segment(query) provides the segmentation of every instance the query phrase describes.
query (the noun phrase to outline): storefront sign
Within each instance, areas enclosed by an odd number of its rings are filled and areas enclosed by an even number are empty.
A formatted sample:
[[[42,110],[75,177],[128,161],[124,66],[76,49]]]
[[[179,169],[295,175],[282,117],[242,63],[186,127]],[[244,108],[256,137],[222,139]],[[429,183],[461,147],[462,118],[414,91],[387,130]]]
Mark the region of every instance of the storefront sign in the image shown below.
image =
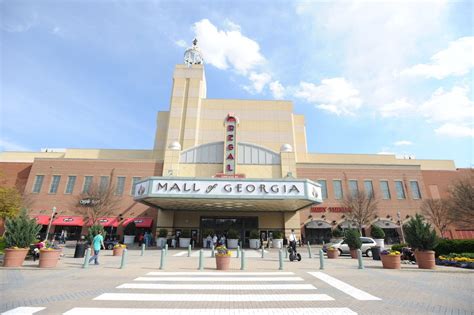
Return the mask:
[[[92,206],[97,204],[100,203],[100,200],[88,198],[84,198],[86,199],[81,199],[79,202],[80,205],[83,206]]]
[[[236,133],[236,129],[238,125],[238,119],[233,113],[229,113],[225,119],[224,124],[226,132],[225,137],[224,145],[225,143],[224,152],[224,175],[235,175],[237,154],[237,146]]]

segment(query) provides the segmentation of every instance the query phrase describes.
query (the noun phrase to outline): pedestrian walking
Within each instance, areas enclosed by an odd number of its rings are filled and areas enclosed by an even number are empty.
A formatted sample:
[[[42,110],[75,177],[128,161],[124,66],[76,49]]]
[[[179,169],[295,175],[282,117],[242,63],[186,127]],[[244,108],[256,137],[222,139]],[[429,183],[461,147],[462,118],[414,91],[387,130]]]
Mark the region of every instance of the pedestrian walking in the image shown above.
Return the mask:
[[[99,255],[101,248],[104,248],[105,250],[104,239],[102,235],[102,231],[98,231],[100,232],[93,238],[92,245],[94,251],[94,255],[89,259],[89,263],[92,263],[90,262],[94,261],[95,265],[99,265]]]

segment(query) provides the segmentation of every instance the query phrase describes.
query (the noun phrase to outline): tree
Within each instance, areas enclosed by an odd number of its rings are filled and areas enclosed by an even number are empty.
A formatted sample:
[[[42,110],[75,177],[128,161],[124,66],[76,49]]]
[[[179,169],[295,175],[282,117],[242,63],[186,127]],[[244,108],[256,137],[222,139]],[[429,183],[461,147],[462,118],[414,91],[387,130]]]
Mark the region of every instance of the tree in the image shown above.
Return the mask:
[[[378,201],[373,193],[367,194],[363,191],[358,191],[347,195],[345,198],[343,203],[345,207],[349,209],[349,211],[346,215],[349,221],[356,223],[360,233],[361,233],[362,226],[370,223],[370,218],[377,214],[378,210]]]
[[[15,217],[19,212],[22,206],[22,196],[15,187],[8,187],[0,186],[0,218],[4,220],[7,218]]]
[[[457,223],[455,224],[461,228],[472,228],[474,225],[474,189],[472,175],[467,178],[458,181],[450,190],[450,212],[452,221]]]
[[[423,216],[427,218],[439,232],[440,236],[443,237],[444,233],[448,227],[453,221],[451,214],[451,209],[449,201],[444,199],[425,199],[422,204],[420,209]]]

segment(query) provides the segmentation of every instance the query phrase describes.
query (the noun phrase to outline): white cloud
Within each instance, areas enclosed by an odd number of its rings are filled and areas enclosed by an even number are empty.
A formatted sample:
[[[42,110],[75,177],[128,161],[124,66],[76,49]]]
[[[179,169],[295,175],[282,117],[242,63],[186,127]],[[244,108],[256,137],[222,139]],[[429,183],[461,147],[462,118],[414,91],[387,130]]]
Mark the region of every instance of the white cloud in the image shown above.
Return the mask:
[[[379,152],[376,154],[383,155],[395,155],[395,154],[394,152],[386,151],[383,151],[385,150]]]
[[[237,24],[228,19],[225,19],[224,22],[224,24],[228,30],[235,31],[241,31],[241,29],[240,25]]]
[[[220,30],[207,19],[202,20],[197,22],[192,26],[198,40],[198,44],[202,51],[205,63],[210,64],[220,69],[227,69],[230,67],[238,73],[243,75],[247,75],[249,71],[264,63],[265,59],[260,52],[260,47],[257,42],[243,35],[240,30],[234,23],[230,30]]]
[[[295,96],[303,99],[310,103],[316,104],[316,107],[333,113],[337,115],[354,115],[356,111],[360,108],[362,101],[359,95],[359,91],[349,82],[343,78],[333,78],[329,79],[323,79],[320,85],[301,81],[299,87],[295,93]]]
[[[391,103],[385,104],[381,106],[378,110],[382,117],[399,117],[408,115],[412,114],[416,111],[416,107],[405,99],[400,99]]]
[[[0,139],[0,150],[3,151],[30,151],[30,150],[22,145],[14,143],[10,141],[4,139]]]
[[[185,48],[189,47],[188,46],[185,40],[181,39],[176,41],[175,40],[175,44],[180,47]]]
[[[267,73],[261,73],[251,72],[249,78],[249,79],[252,83],[252,86],[246,86],[243,88],[252,93],[254,92],[259,93],[261,93],[266,85],[271,81],[271,75]]]
[[[410,141],[405,140],[402,140],[394,142],[394,145],[397,146],[405,146],[412,145],[414,144]]]
[[[474,60],[473,56],[474,50],[474,37],[463,37],[451,42],[447,48],[437,53],[430,58],[431,62],[428,64],[418,64],[402,71],[401,74],[403,75],[420,76],[430,78],[442,79],[449,76],[459,76],[467,74],[474,65]]]
[[[436,129],[435,128],[435,133],[439,135],[447,136],[452,137],[474,137],[474,128],[472,127],[461,125],[449,123],[445,123],[440,127]]]
[[[433,94],[430,99],[422,104],[419,109],[420,114],[427,118],[429,121],[442,122],[448,122],[452,123],[470,121],[474,118],[474,103],[469,98],[469,88],[455,86],[450,91],[446,91],[442,88],[437,89]]]
[[[285,93],[285,89],[283,85],[278,81],[274,81],[269,84],[269,87],[275,99],[281,99],[284,97]]]

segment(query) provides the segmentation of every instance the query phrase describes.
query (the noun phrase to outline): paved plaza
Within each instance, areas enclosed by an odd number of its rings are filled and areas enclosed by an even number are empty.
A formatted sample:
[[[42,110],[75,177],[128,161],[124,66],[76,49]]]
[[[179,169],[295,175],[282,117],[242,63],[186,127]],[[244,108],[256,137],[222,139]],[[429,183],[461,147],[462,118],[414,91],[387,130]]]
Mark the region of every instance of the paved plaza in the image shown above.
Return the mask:
[[[335,260],[324,259],[324,269],[320,270],[319,256],[316,247],[312,248],[313,255],[310,260],[307,248],[298,248],[303,257],[301,262],[284,261],[283,270],[279,270],[278,250],[274,249],[267,250],[263,259],[260,251],[246,250],[245,270],[241,270],[241,259],[232,257],[230,271],[215,271],[215,260],[209,250],[204,250],[204,269],[199,271],[199,250],[193,250],[190,258],[186,250],[169,250],[165,260],[164,268],[160,270],[160,250],[150,248],[142,257],[139,249],[128,250],[124,268],[120,269],[121,257],[112,257],[112,251],[101,251],[100,264],[82,268],[83,259],[73,259],[74,248],[64,248],[64,255],[55,269],[38,269],[37,262],[26,261],[23,268],[0,270],[2,294],[0,310],[4,314],[65,314],[69,315],[84,314],[253,314],[426,314],[474,314],[473,298],[474,276],[473,271],[440,266],[435,270],[420,270],[414,265],[402,265],[402,270],[392,270],[382,269],[381,262],[364,257],[364,269],[358,269],[358,261],[345,256]]]

